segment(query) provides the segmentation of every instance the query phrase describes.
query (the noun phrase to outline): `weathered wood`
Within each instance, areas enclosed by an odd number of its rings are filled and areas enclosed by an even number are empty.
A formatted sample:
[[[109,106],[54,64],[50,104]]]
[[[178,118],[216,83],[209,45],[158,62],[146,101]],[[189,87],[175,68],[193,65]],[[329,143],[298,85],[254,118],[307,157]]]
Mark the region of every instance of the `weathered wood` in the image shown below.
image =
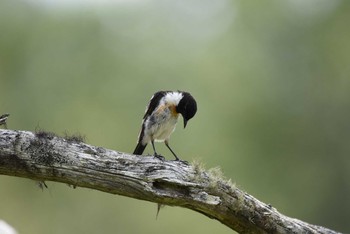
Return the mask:
[[[196,163],[190,165],[176,161],[162,161],[151,156],[137,156],[93,146],[80,142],[79,137],[61,138],[51,133],[43,132],[34,133],[26,131],[0,130],[0,174],[28,178],[40,181],[53,181],[65,183],[75,186],[90,188],[110,193],[167,205],[184,207],[194,210],[219,221],[234,230],[241,233],[338,233],[331,230],[282,215],[274,208],[261,202],[250,195],[242,191],[220,176],[217,170],[206,171]]]

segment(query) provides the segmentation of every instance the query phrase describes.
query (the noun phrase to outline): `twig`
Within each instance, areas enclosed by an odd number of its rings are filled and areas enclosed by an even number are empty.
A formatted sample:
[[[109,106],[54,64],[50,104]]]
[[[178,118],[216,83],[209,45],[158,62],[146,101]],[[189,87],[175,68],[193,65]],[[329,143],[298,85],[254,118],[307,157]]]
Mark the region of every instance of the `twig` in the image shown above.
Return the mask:
[[[10,114],[6,113],[0,116],[0,126],[2,125],[6,126],[4,127],[7,128],[7,123],[6,122],[9,116],[9,115]]]

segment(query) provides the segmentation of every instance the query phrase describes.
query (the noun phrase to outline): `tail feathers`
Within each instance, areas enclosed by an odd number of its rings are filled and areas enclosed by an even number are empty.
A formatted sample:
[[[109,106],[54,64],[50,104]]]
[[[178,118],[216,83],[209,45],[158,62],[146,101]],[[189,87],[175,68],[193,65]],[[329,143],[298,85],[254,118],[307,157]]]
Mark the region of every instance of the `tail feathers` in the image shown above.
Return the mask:
[[[133,154],[138,155],[142,155],[142,154],[144,151],[147,145],[147,144],[144,145],[140,142],[139,142],[136,147],[133,153]]]

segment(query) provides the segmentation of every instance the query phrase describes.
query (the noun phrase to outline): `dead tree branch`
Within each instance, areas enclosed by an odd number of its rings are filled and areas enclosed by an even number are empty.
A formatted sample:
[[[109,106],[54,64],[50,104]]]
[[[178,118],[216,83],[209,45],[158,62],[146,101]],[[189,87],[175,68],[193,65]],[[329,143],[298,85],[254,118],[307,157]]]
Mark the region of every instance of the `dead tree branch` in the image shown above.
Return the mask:
[[[241,233],[338,233],[331,230],[282,215],[274,208],[261,202],[250,195],[242,191],[212,171],[206,171],[196,164],[190,165],[175,161],[162,161],[150,156],[136,156],[89,145],[81,142],[79,137],[61,138],[51,133],[43,132],[34,133],[26,131],[0,130],[0,174],[28,178],[40,181],[53,181],[70,184],[74,186],[84,187],[171,206],[178,206],[192,209],[220,222],[234,230]]]

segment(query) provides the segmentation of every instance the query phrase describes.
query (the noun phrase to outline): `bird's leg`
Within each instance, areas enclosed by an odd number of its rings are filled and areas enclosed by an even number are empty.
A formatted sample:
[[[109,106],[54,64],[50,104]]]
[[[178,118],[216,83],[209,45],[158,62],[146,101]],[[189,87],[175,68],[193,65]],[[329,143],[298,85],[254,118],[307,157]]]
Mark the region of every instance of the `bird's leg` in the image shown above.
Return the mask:
[[[165,139],[165,144],[167,147],[172,153],[176,159],[174,160],[177,161],[184,162],[182,163],[188,164],[188,162],[183,160],[180,160],[175,153],[171,148],[169,145],[168,141],[166,140]]]
[[[165,144],[167,147],[172,153],[176,159],[176,161],[179,161],[180,160],[172,149],[171,149],[167,140],[163,141],[165,142]]]
[[[154,143],[154,140],[151,141],[154,152],[154,157],[155,157],[163,161],[166,159],[162,156],[163,155],[157,154]]]

